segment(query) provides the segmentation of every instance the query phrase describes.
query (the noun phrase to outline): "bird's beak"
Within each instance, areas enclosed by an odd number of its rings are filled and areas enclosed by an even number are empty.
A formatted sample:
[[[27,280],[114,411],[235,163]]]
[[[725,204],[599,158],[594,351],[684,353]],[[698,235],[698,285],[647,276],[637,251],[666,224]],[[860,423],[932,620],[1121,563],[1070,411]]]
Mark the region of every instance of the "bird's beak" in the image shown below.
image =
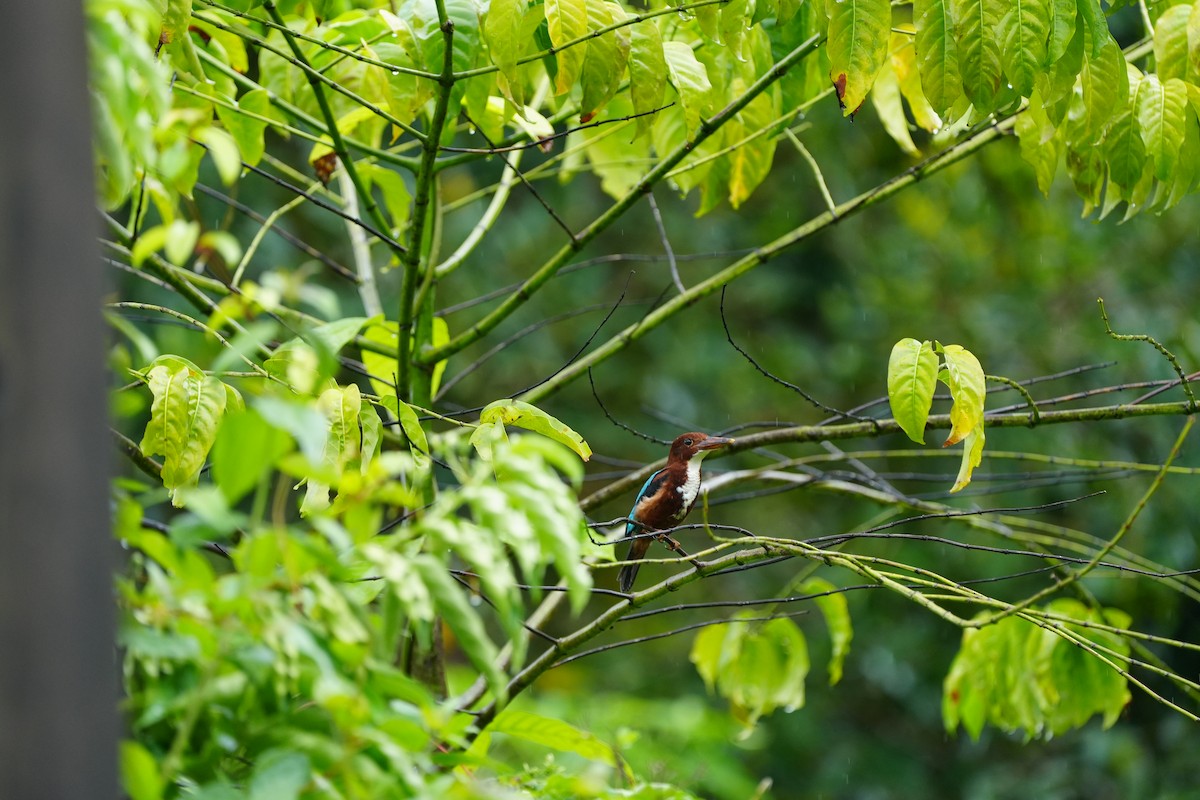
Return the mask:
[[[730,438],[714,436],[708,436],[695,446],[700,450],[711,450],[720,448],[732,443],[734,440]]]

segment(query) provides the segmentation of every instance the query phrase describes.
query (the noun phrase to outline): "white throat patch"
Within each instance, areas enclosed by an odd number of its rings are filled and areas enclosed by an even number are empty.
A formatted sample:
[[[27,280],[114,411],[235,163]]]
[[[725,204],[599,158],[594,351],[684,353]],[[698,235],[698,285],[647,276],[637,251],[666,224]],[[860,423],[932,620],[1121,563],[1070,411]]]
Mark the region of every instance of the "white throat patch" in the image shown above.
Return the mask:
[[[708,451],[700,450],[688,461],[686,481],[676,490],[682,495],[682,503],[680,511],[676,518],[681,519],[690,509],[697,498],[701,482],[701,461]]]

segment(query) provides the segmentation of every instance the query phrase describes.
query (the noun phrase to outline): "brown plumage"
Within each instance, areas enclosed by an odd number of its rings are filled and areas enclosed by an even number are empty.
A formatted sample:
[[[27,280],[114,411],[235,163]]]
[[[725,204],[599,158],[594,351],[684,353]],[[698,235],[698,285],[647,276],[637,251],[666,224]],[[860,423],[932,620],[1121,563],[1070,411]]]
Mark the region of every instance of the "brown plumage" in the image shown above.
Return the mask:
[[[726,445],[733,440],[697,432],[688,432],[677,437],[672,444],[666,466],[650,476],[643,486],[629,515],[625,533],[627,538],[649,531],[666,530],[675,526],[688,514],[698,495],[700,484],[700,462],[708,452]],[[653,538],[643,536],[632,541],[624,560],[636,562],[644,557]],[[631,590],[640,565],[632,562],[621,569],[618,578],[620,590],[627,593]]]

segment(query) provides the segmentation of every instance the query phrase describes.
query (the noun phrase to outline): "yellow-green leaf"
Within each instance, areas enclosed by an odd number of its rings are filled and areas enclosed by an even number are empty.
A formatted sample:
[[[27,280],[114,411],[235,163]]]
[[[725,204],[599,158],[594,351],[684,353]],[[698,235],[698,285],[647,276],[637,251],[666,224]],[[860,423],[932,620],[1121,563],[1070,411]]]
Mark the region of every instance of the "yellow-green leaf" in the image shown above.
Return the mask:
[[[939,346],[945,367],[939,378],[945,382],[950,389],[953,402],[950,414],[952,430],[943,446],[950,446],[960,441],[982,424],[986,385],[985,373],[977,358],[969,351],[958,345]]]
[[[1155,25],[1153,43],[1155,58],[1155,70],[1159,79],[1165,82],[1172,78],[1184,79],[1188,76],[1189,20],[1197,13],[1192,5],[1175,5],[1166,9]]]
[[[920,152],[911,138],[907,117],[904,111],[899,83],[893,70],[890,65],[882,69],[876,79],[874,89],[871,95],[871,101],[887,133],[905,153],[911,156],[918,156]]]
[[[924,431],[938,377],[938,359],[933,350],[931,342],[905,338],[896,343],[890,355],[887,378],[888,396],[892,414],[903,431],[915,442],[924,444]]]
[[[1137,113],[1140,131],[1146,148],[1146,153],[1153,165],[1155,177],[1161,181],[1169,181],[1176,169],[1185,134],[1185,126],[1190,112],[1188,106],[1187,85],[1178,78],[1171,78],[1161,82],[1156,74],[1148,73],[1139,85]],[[1169,15],[1164,14],[1163,21]]]
[[[527,6],[526,0],[491,0],[482,28],[484,38],[488,45],[492,60],[503,75],[511,83],[517,83],[520,79],[517,69],[517,61],[521,53],[524,43],[520,35],[523,17]]]
[[[227,400],[226,387],[216,378],[207,376],[186,360],[173,356],[163,356],[146,372],[146,381],[154,396],[151,408],[151,417],[139,447],[148,455],[160,454],[165,456],[161,476],[165,487],[170,491],[173,503],[180,504],[178,489],[197,484],[201,470],[216,437],[217,431]]]
[[[890,0],[828,0],[826,8],[829,17],[827,50],[831,65],[830,77],[836,89],[845,116],[853,115],[866,98],[887,58],[892,15]]]
[[[924,92],[917,64],[917,50],[914,40],[914,28],[910,23],[903,23],[892,32],[889,57],[890,66],[899,84],[900,92],[907,104],[918,127],[931,133],[936,132],[942,127],[942,121],[939,115],[930,104]]]
[[[653,20],[631,26],[631,46],[629,58],[630,92],[634,113],[645,114],[662,106],[666,85],[667,68],[661,35]],[[636,120],[637,131],[634,138],[640,138],[654,124],[654,116],[642,116]]]
[[[594,735],[560,720],[509,708],[501,712],[487,728],[488,733],[502,733],[562,752],[567,752],[616,767],[615,752],[611,746],[601,741]]]
[[[678,93],[685,117],[687,135],[690,136],[698,127],[701,113],[707,111],[710,101],[711,86],[705,66],[698,61],[690,46],[685,43],[676,41],[667,41],[662,44],[670,81]]]
[[[981,462],[983,450],[986,438],[983,426],[979,425],[973,429],[966,438],[959,471],[954,484],[950,491],[954,493],[966,487],[970,483],[973,471]]]
[[[343,388],[335,386],[325,390],[317,400],[317,407],[328,423],[327,437],[320,464],[333,476],[340,475],[345,466],[360,455],[361,434],[359,421],[361,410],[361,396],[357,385],[352,384]],[[301,506],[301,514],[306,515],[329,506],[329,484],[311,478],[307,483],[306,494]]]
[[[830,686],[837,684],[842,677],[844,661],[848,653],[853,635],[853,631],[845,594],[838,591],[833,584],[823,578],[809,578],[798,588],[801,595],[817,595],[814,599],[824,618],[830,637],[832,650],[828,669]]]
[[[547,30],[552,44],[558,49],[568,42],[586,36],[588,28],[587,0],[547,0],[543,6],[548,26]],[[588,45],[582,43],[572,47],[558,50],[555,55],[557,67],[555,94],[563,94],[571,90],[580,77]]]
[[[613,97],[621,83],[629,57],[631,43],[628,28],[617,28],[589,41],[582,68],[581,122],[587,123]],[[617,3],[594,0],[587,7],[589,31],[594,31],[625,20],[626,13]]]
[[[480,419],[481,423],[497,422],[504,425],[515,425],[546,436],[568,447],[575,452],[586,462],[592,453],[590,446],[579,434],[563,423],[552,416],[532,405],[520,400],[505,399],[491,403],[481,412]]]

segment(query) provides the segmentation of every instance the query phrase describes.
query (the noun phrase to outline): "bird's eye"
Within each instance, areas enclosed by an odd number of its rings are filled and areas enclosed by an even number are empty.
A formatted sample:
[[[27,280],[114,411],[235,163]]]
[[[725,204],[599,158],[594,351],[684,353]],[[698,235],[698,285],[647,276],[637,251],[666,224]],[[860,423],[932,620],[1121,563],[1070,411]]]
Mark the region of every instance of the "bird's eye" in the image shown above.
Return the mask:
[[[694,441],[690,438],[686,438],[688,439],[685,439],[684,444],[687,446],[692,446]]]

